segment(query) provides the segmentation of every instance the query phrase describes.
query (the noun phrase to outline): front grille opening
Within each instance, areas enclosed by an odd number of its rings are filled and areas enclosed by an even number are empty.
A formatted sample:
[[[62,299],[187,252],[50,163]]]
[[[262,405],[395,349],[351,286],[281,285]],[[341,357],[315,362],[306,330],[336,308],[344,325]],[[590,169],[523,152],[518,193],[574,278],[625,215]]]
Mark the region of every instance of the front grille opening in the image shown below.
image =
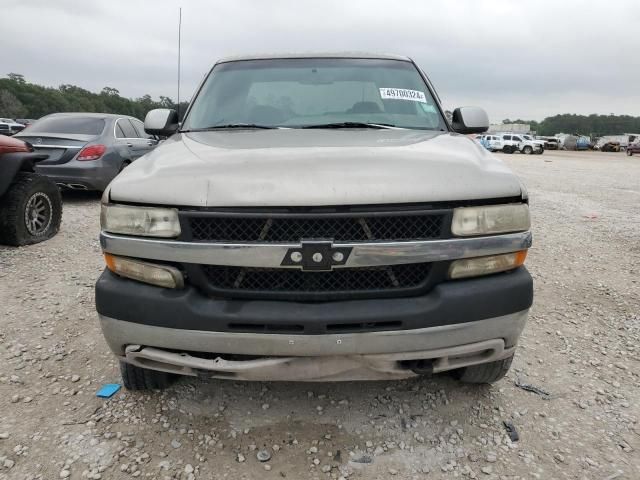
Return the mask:
[[[202,266],[205,276],[211,287],[219,290],[253,292],[284,292],[307,293],[351,292],[366,291],[385,291],[418,287],[426,284],[432,264],[426,263],[420,263],[382,267],[339,268],[328,272],[313,272],[284,268],[248,268],[228,266],[216,266],[206,265]]]
[[[182,355],[188,355],[192,357],[209,360],[215,360],[218,358],[231,361],[248,361],[261,359],[276,358],[276,357],[257,355],[234,354],[210,352],[193,351],[189,351],[170,349],[166,350],[173,353],[178,353]]]
[[[274,333],[298,333],[304,331],[304,326],[295,324],[261,324],[239,323],[229,323],[228,326],[229,330],[238,332],[255,333],[265,332]]]
[[[335,216],[302,218],[296,217],[258,217],[197,216],[187,217],[193,239],[197,241],[278,242],[297,242],[306,238],[329,238],[335,241],[401,241],[433,239],[442,237],[445,214],[420,212],[415,214],[374,216],[333,217]]]
[[[402,321],[381,321],[379,322],[353,323],[327,324],[326,327],[327,332],[345,332],[350,331],[354,332],[359,331],[369,331],[392,330],[396,330],[402,327]]]

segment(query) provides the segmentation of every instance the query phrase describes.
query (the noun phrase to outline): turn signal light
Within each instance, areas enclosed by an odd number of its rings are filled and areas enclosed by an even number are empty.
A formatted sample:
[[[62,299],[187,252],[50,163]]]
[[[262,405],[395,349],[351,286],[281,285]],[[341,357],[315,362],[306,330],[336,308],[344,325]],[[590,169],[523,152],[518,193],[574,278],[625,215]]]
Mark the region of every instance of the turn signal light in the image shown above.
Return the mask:
[[[517,252],[481,257],[456,260],[451,265],[449,271],[449,277],[452,279],[458,279],[492,274],[506,271],[514,269],[524,264],[528,250],[523,250]]]
[[[101,144],[87,146],[82,149],[78,155],[77,160],[80,161],[87,161],[96,160],[100,158],[104,154],[106,150],[106,146]]]
[[[106,264],[109,270],[118,275],[145,283],[167,288],[183,288],[184,284],[184,278],[181,272],[176,268],[171,266],[154,264],[129,258],[121,257],[105,253],[104,255]]]

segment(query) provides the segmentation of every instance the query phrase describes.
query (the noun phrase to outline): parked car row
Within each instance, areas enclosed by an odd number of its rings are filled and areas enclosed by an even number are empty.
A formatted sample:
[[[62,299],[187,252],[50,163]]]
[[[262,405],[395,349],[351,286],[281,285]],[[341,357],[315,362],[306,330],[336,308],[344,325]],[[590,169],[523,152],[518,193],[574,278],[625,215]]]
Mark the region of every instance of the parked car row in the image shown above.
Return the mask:
[[[513,153],[518,152],[526,154],[543,154],[545,141],[535,139],[531,136],[526,134],[500,133],[489,134],[479,135],[475,137],[484,147],[493,152]]]
[[[603,152],[621,152],[625,151],[628,156],[640,153],[640,138],[630,137],[629,143],[624,145],[619,140],[605,139],[601,139],[596,143],[589,144],[587,137],[567,136],[564,140],[564,145],[561,139],[553,137],[539,137],[535,138],[531,135],[527,134],[499,133],[476,135],[474,138],[486,148],[493,152],[499,152],[510,153],[519,152],[529,154],[533,153],[540,154],[547,150],[557,150],[561,149],[578,150],[585,150],[589,148]]]

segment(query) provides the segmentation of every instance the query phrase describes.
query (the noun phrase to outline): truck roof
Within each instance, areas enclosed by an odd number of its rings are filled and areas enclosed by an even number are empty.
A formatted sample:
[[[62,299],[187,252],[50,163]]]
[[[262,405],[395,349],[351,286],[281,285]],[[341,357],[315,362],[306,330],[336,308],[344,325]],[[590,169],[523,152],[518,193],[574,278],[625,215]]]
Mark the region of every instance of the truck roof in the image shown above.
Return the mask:
[[[412,61],[409,57],[391,54],[382,54],[362,52],[300,52],[296,53],[276,53],[250,54],[226,57],[217,61],[216,63],[223,63],[237,61],[272,59],[284,59],[307,58],[343,58],[366,59],[382,59],[389,60]]]

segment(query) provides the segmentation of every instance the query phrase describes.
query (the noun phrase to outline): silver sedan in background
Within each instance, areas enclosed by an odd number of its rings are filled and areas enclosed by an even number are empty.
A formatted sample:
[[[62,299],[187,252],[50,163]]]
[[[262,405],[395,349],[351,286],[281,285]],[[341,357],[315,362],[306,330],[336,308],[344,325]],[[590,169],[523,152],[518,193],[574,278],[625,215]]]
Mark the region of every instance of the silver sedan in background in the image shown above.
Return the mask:
[[[158,143],[156,139],[145,133],[143,123],[136,118],[122,115],[93,113],[58,113],[42,117],[26,130],[15,136],[33,145],[36,152],[49,155],[48,159],[38,163],[35,171],[49,177],[63,189],[87,190],[103,191],[113,178],[128,165],[154,148]]]

